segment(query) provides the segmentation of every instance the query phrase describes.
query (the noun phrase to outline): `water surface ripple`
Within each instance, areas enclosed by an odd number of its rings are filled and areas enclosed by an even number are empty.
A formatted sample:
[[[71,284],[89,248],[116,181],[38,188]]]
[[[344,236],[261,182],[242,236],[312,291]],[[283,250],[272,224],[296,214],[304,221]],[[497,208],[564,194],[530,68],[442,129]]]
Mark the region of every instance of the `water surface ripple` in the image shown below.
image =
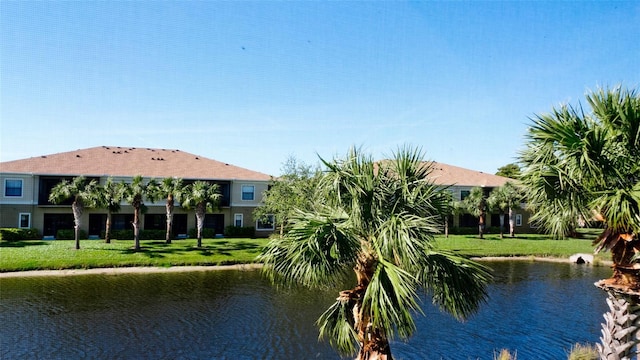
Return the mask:
[[[204,272],[76,276],[63,277],[0,278],[0,359],[341,359],[326,342],[319,341],[315,320],[334,300],[338,290],[276,289],[256,271],[224,271]],[[493,354],[504,348],[517,352],[517,359],[566,359],[570,348],[576,343],[598,342],[602,314],[606,311],[605,294],[593,286],[594,281],[609,276],[610,269],[571,264],[510,262],[489,262],[497,277],[489,289],[490,298],[473,317],[462,324],[432,306],[428,297],[423,298],[424,316],[416,315],[417,331],[407,342],[393,341],[392,350],[396,359],[493,359]]]

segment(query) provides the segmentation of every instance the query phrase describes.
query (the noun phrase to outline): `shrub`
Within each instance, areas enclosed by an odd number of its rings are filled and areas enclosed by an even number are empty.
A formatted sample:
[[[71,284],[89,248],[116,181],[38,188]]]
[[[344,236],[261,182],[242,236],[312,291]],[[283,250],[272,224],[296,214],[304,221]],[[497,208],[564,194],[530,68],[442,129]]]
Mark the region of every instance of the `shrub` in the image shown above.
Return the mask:
[[[139,238],[142,240],[164,240],[166,237],[166,231],[164,230],[140,230],[139,234]]]
[[[0,228],[0,241],[13,241],[30,240],[34,240],[41,239],[41,235],[37,229],[29,228],[31,229],[9,228]]]
[[[203,228],[202,231],[202,237],[205,238],[215,238],[216,234],[214,229],[208,228]],[[189,237],[192,238],[197,238],[197,228],[193,228],[189,230]]]
[[[237,237],[244,238],[248,237],[251,238],[255,237],[255,227],[245,227],[231,226],[227,226],[224,233],[225,237]]]
[[[134,238],[133,230],[131,229],[120,229],[118,230],[111,230],[111,231],[110,235],[111,239],[130,240]],[[101,235],[103,239],[104,237],[104,233]]]
[[[59,240],[74,240],[75,238],[75,234],[73,229],[59,229],[56,234],[56,239]],[[87,233],[85,230],[80,230],[79,233],[79,239],[86,239],[88,238]]]
[[[568,360],[597,360],[599,357],[596,347],[588,344],[575,344],[572,348]]]

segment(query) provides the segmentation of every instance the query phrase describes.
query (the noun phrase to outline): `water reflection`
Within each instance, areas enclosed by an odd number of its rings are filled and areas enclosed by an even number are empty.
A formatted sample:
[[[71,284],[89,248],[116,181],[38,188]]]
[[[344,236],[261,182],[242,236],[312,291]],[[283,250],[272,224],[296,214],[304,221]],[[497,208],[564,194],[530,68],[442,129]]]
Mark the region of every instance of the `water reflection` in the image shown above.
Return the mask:
[[[318,342],[315,321],[335,298],[337,291],[300,290],[276,290],[256,271],[214,271],[202,272],[135,275],[98,275],[69,277],[15,278],[0,279],[0,359],[50,359],[298,359],[303,358],[338,359],[336,352],[323,342]],[[608,276],[609,269],[565,264],[548,264],[520,262],[496,262],[489,264],[495,269],[496,281],[490,288],[490,299],[477,315],[464,323],[459,323],[430,305],[425,297],[424,316],[416,316],[418,331],[407,343],[393,342],[392,349],[398,359],[492,359],[493,352],[502,348],[517,350],[519,359],[563,359],[571,346],[578,342],[594,342],[598,340],[602,315],[606,308],[604,293],[593,286],[594,281]]]

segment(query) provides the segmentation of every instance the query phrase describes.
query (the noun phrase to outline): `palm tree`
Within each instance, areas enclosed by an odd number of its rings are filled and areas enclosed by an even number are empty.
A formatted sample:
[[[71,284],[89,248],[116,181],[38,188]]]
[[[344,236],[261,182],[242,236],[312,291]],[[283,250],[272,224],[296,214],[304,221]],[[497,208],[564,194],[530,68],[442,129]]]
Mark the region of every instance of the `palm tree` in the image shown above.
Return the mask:
[[[81,218],[85,207],[92,207],[96,205],[95,192],[95,188],[97,184],[95,180],[88,182],[86,178],[82,176],[74,178],[72,181],[64,180],[53,187],[49,195],[49,200],[51,203],[58,204],[68,199],[73,198],[72,208],[74,219],[74,227],[75,249],[80,249],[79,233],[81,226]]]
[[[180,203],[184,189],[183,180],[179,178],[167,177],[162,180],[152,191],[155,195],[156,198],[166,198],[166,202],[165,206],[166,210],[166,235],[165,240],[167,244],[171,244],[171,238],[173,219],[173,215],[176,200]]]
[[[196,208],[195,209],[197,224],[197,246],[198,248],[202,247],[202,230],[203,228],[205,215],[207,211],[212,211],[217,208],[222,196],[219,191],[219,185],[210,183],[203,181],[196,181],[185,189],[181,206],[186,209]]]
[[[511,237],[515,237],[515,226],[514,209],[519,207],[519,205],[523,200],[523,198],[520,190],[517,186],[510,182],[506,182],[503,186],[493,189],[487,200],[491,208],[498,209],[500,216],[500,237],[503,238],[504,228],[504,214],[508,212],[509,224],[509,232]]]
[[[579,219],[602,221],[604,230],[594,243],[596,253],[603,250],[611,250],[613,265],[612,278],[600,281],[597,285],[608,292],[610,311],[605,317],[599,351],[602,359],[628,359],[637,354],[637,324],[632,320],[640,315],[640,264],[637,255],[640,251],[640,128],[640,96],[634,91],[618,88],[590,92],[586,98],[592,111],[586,112],[580,107],[562,106],[548,114],[536,116],[529,130],[527,146],[520,157],[525,167],[522,178],[528,202],[539,225],[560,238],[573,233]]]
[[[139,237],[140,223],[140,216],[144,206],[144,201],[145,199],[151,202],[154,202],[154,195],[151,190],[156,186],[155,180],[151,179],[149,182],[145,183],[143,177],[138,175],[134,177],[130,184],[124,184],[125,188],[125,199],[134,209],[134,219],[132,224],[134,231],[134,250],[140,250],[140,241]]]
[[[466,197],[462,202],[462,206],[472,215],[478,218],[478,224],[479,238],[482,239],[484,234],[485,227],[486,221],[487,203],[484,192],[484,189],[480,187],[473,187],[470,192],[469,196]]]
[[[473,313],[487,296],[485,286],[491,276],[487,268],[451,252],[439,251],[435,246],[434,237],[441,225],[441,209],[446,207],[447,195],[428,179],[432,163],[423,163],[421,151],[403,147],[389,160],[377,163],[356,149],[350,151],[346,159],[337,159],[331,162],[320,159],[327,168],[319,183],[315,211],[298,211],[291,220],[291,225],[284,236],[273,238],[258,259],[264,263],[264,269],[273,281],[316,287],[337,286],[344,284],[350,273],[355,275],[355,287],[340,292],[336,301],[317,321],[321,337],[329,338],[330,343],[344,354],[358,353],[357,359],[391,359],[390,340],[397,336],[406,339],[414,332],[415,326],[412,314],[419,310],[418,290],[422,288],[432,294],[434,302],[457,318],[464,318]]]
[[[105,228],[105,243],[111,243],[111,232],[112,214],[120,211],[121,206],[121,202],[124,198],[126,190],[122,183],[115,183],[110,176],[106,181],[104,185],[97,187],[96,192],[98,204],[99,207],[107,209],[107,214]]]

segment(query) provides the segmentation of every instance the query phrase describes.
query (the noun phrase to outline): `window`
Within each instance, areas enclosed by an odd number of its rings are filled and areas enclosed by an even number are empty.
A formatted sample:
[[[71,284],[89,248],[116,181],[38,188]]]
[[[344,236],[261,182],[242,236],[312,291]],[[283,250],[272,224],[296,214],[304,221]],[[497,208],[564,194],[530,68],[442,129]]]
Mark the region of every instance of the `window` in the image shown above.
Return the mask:
[[[22,189],[23,181],[20,179],[6,179],[5,182],[5,196],[8,197],[22,197]]]
[[[29,213],[20,213],[19,216],[19,228],[29,228],[31,227],[31,223],[30,218],[31,220],[31,214]]]
[[[242,185],[242,200],[245,200],[250,201],[254,200],[254,196],[255,188],[253,185]]]
[[[461,190],[460,195],[461,193],[461,199],[460,197],[461,202],[463,200],[470,195],[470,191],[468,190]]]
[[[243,225],[243,214],[235,214],[234,217],[234,226],[238,227],[242,227]]]
[[[515,217],[515,226],[522,226],[522,214],[516,214]]]
[[[272,215],[266,215],[266,218],[262,218],[257,220],[256,223],[256,230],[274,230],[274,216]]]

